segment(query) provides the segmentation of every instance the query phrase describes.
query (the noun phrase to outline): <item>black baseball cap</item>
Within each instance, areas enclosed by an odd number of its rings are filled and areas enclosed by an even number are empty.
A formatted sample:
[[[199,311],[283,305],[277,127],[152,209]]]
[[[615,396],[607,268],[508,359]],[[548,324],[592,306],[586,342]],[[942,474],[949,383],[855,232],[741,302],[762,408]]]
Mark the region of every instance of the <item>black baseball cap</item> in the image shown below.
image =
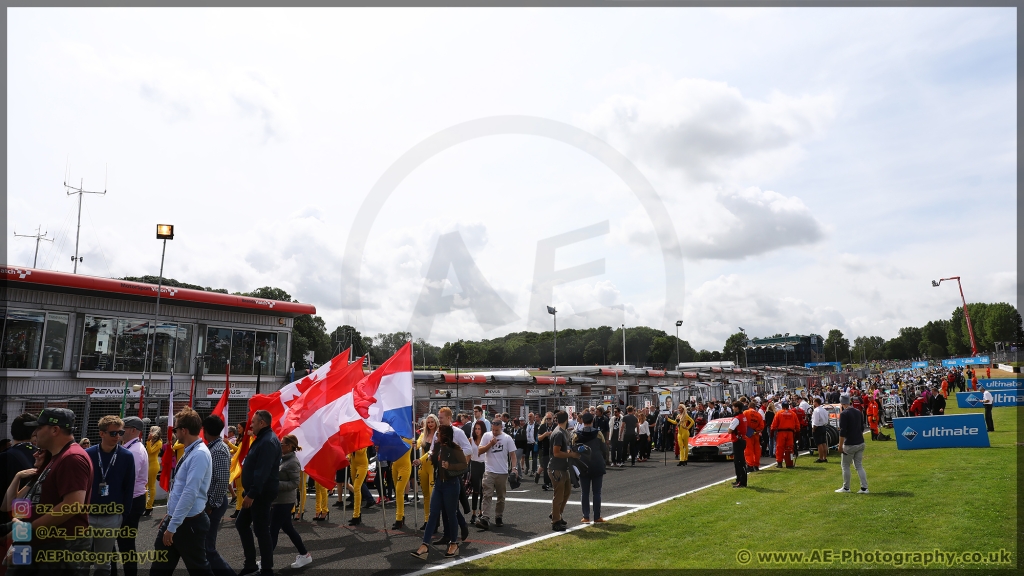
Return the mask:
[[[40,414],[37,421],[24,423],[26,426],[31,427],[46,425],[56,426],[69,431],[73,430],[75,419],[75,415],[73,411],[65,408],[46,408]]]

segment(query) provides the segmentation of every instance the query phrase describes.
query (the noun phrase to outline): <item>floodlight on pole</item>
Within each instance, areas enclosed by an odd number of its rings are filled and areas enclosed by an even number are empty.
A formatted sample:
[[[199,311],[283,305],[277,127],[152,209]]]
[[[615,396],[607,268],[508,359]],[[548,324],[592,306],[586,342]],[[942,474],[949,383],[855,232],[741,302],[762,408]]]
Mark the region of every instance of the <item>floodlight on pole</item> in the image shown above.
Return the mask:
[[[967,304],[963,292],[959,276],[955,277],[943,278],[937,281],[931,281],[933,287],[939,287],[942,281],[956,280],[960,291],[964,312],[970,338],[972,352],[972,356],[977,356],[978,352],[973,327],[969,315]]]
[[[146,381],[145,377],[147,370],[151,381],[152,377],[152,364],[155,353],[155,341],[157,325],[159,314],[162,289],[162,275],[164,267],[167,240],[173,239],[174,231],[174,226],[169,224],[157,224],[156,233],[156,238],[162,241],[162,248],[160,269],[159,273],[155,309],[152,328],[152,337],[147,340],[146,356],[143,366],[143,386]],[[171,358],[172,369],[175,358]]]
[[[677,320],[675,324],[676,328],[676,336],[677,368],[679,363],[681,363],[679,352],[679,327],[683,324],[683,320]]]
[[[547,306],[547,310],[549,314],[553,315],[553,332],[554,336],[553,341],[553,364],[552,373],[555,374],[557,367],[557,312],[556,308],[551,306]]]
[[[747,348],[749,344],[749,337],[744,344],[744,367],[749,367],[749,363],[747,355]],[[739,327],[740,332],[746,337],[745,328]]]
[[[625,327],[623,322],[622,327],[622,332],[623,354],[622,363],[623,367],[625,367],[626,357],[626,348],[625,331]]]

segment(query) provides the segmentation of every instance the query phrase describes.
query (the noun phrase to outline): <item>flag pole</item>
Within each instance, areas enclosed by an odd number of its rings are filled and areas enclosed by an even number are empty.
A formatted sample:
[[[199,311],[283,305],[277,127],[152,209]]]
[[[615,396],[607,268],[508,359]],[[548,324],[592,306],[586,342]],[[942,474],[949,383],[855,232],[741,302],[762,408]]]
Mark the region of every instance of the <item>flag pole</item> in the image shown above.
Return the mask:
[[[413,484],[414,498],[412,505],[414,517],[414,522],[413,527],[419,528],[417,505],[418,507],[418,487],[419,479],[417,467],[411,467],[411,476],[410,480]],[[412,421],[413,425],[412,428],[413,432],[412,445],[409,456],[411,458],[415,457],[416,443],[416,415],[415,382],[413,388]],[[412,353],[413,366],[414,368],[414,353]]]
[[[382,514],[383,524],[383,530],[387,538],[391,538],[390,537],[387,527],[385,507],[386,496],[384,478],[380,462],[381,458],[381,455],[378,449],[376,461],[378,486],[381,500],[380,506]]]

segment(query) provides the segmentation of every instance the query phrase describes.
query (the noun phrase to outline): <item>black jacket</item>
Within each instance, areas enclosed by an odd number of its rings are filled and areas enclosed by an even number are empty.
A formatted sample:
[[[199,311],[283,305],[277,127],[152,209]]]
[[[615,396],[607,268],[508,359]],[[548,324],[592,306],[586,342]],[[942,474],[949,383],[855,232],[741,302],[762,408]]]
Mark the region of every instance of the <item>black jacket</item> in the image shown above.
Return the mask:
[[[587,445],[590,449],[590,454],[589,458],[585,460],[581,458],[580,474],[583,476],[592,477],[602,475],[606,473],[606,465],[609,461],[609,454],[608,445],[600,431],[594,427],[589,430],[585,429],[577,431],[573,438],[574,445]]]
[[[279,481],[279,470],[282,458],[282,453],[279,440],[269,427],[261,430],[254,439],[245,458],[242,468],[241,478],[243,489],[243,495],[253,498],[267,498],[274,499],[278,493]]]
[[[525,450],[527,447],[527,443],[526,426],[521,426],[513,429],[512,436],[514,442],[517,449],[521,449]]]

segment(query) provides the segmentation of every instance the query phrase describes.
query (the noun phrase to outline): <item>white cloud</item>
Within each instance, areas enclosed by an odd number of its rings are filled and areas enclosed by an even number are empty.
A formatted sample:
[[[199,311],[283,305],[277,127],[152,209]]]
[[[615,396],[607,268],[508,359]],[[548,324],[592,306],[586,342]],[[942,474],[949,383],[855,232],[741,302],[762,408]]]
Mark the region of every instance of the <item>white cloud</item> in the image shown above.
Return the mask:
[[[793,97],[774,91],[765,102],[747,98],[736,88],[722,82],[696,78],[684,78],[647,96],[619,95],[609,98],[595,108],[586,120],[591,129],[640,160],[653,165],[682,170],[694,181],[739,183],[751,179],[764,179],[776,176],[800,160],[803,155],[802,144],[821,135],[836,114],[836,102],[831,94]]]

